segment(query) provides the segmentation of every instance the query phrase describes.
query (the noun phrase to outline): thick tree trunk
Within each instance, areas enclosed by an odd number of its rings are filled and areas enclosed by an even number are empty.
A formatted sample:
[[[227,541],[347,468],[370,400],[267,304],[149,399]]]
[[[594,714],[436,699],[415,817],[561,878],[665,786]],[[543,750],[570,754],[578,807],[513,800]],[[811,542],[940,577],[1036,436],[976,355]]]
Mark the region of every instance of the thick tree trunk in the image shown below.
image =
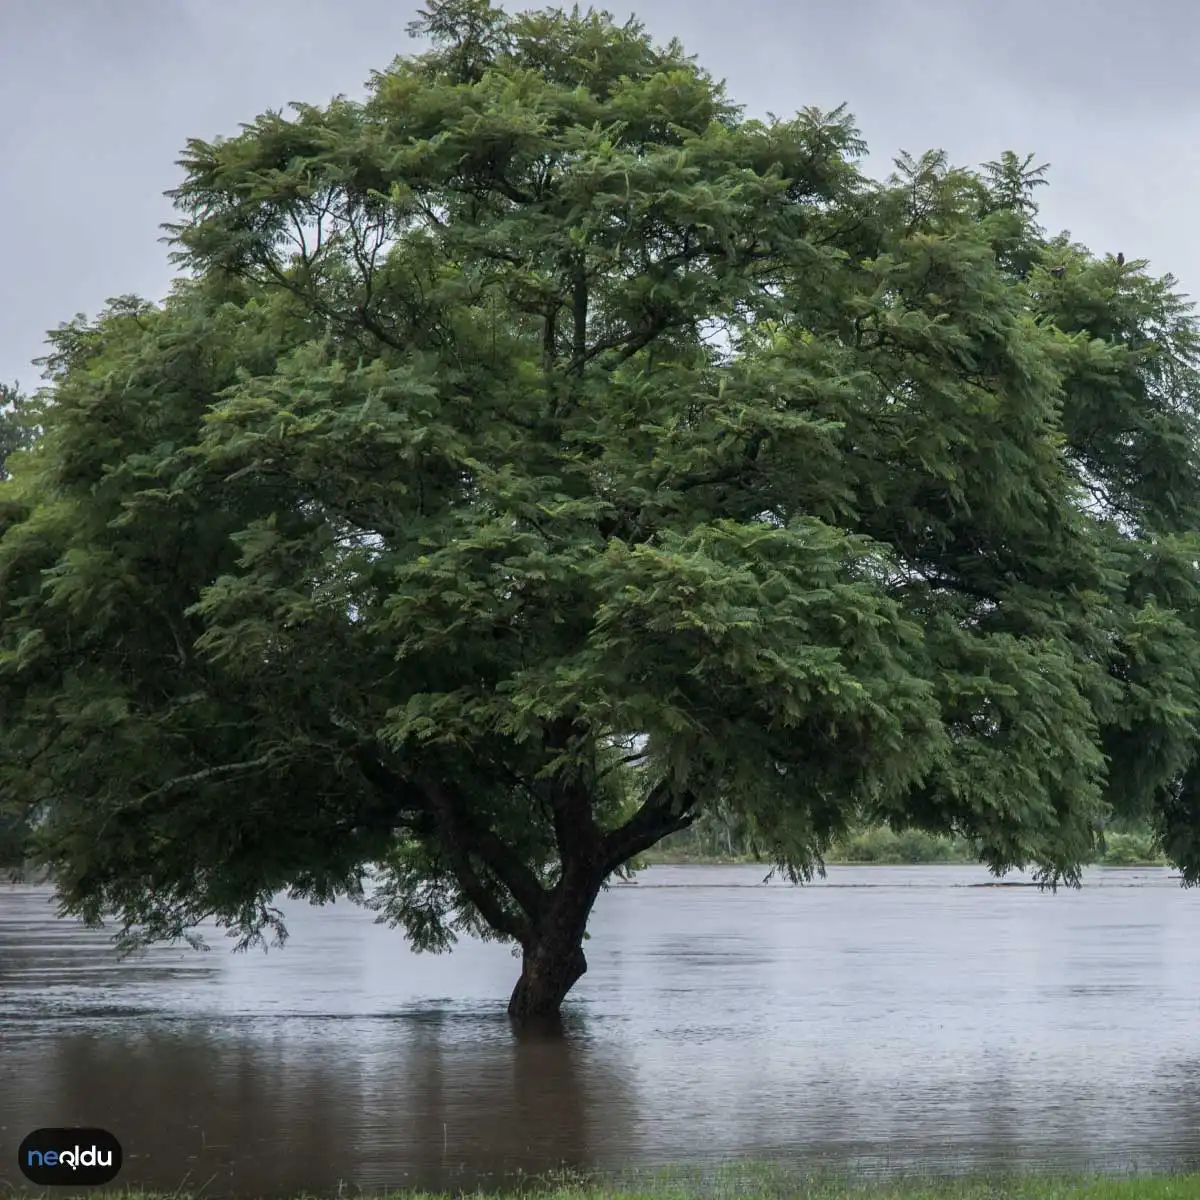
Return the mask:
[[[570,871],[555,889],[548,907],[528,940],[524,943],[522,973],[510,998],[508,1013],[512,1019],[522,1022],[557,1021],[566,995],[588,968],[582,945],[589,915],[600,890],[602,877],[594,870]]]
[[[556,947],[543,942],[533,944],[524,951],[522,974],[515,987],[509,1002],[508,1013],[513,1020],[521,1022],[553,1022],[559,1018],[563,1001],[570,990],[588,969],[581,943],[571,947]]]

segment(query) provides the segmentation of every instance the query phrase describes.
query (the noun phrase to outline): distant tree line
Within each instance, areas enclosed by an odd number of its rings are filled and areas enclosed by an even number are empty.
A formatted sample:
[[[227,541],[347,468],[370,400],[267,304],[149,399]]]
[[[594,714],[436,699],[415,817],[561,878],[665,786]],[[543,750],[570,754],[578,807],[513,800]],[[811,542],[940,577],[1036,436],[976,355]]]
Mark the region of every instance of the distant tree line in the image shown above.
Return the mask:
[[[851,829],[833,841],[825,858],[829,864],[903,864],[976,863],[979,859],[978,847],[968,839],[911,828],[895,830],[884,824]],[[644,857],[647,863],[737,863],[763,860],[762,850],[736,819],[730,820],[727,814],[707,813],[690,828],[669,836]],[[1118,822],[1106,832],[1094,855],[1094,863],[1111,866],[1164,864],[1166,859],[1148,822]]]

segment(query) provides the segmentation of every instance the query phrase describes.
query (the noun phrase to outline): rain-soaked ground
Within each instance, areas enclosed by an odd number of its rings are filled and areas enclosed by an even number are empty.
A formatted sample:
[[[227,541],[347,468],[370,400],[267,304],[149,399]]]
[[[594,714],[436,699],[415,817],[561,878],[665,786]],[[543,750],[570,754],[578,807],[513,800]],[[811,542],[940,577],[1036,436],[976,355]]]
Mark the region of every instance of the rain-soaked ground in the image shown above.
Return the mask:
[[[503,1010],[519,964],[504,946],[463,941],[450,956],[418,956],[368,912],[343,904],[321,909],[284,904],[292,937],[284,949],[233,955],[219,934],[209,954],[173,947],[118,962],[105,935],[57,919],[47,889],[0,885],[0,1185],[18,1185],[15,1146],[34,1127],[82,1125],[110,1129],[126,1150],[119,1184],[247,1195],[503,1182],[503,1176],[564,1166],[605,1171],[750,1159],[817,1168],[887,1170],[1176,1168],[1200,1165],[1200,892],[1183,891],[1166,870],[1092,870],[1080,892],[974,886],[990,878],[976,867],[831,868],[827,881],[802,888],[762,883],[762,868],[655,868],[601,896],[587,949],[591,969],[572,994],[565,1038],[516,1039]]]

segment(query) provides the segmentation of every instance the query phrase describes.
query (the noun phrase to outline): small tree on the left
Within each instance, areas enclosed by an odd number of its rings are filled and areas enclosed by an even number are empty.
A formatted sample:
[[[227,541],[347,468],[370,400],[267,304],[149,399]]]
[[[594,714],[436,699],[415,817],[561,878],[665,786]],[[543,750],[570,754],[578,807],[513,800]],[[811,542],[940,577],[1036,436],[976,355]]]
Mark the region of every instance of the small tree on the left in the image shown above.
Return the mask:
[[[13,454],[29,448],[35,440],[37,428],[32,416],[31,401],[21,393],[18,386],[0,383],[0,480],[7,480],[10,476],[8,461]],[[25,813],[12,803],[6,803],[4,793],[0,793],[0,868],[19,868],[24,861],[28,830],[28,821]],[[0,504],[0,530],[8,522],[4,507]]]

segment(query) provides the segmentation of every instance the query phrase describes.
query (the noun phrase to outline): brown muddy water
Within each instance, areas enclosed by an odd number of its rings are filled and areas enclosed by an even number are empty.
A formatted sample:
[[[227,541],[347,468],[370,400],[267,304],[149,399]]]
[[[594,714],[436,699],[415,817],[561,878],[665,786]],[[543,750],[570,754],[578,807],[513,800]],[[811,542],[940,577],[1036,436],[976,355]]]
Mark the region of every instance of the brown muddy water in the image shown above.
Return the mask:
[[[448,956],[412,955],[399,935],[354,906],[283,905],[292,936],[285,949],[234,955],[218,934],[209,953],[169,947],[121,963],[103,934],[57,919],[48,889],[0,885],[0,1187],[19,1186],[15,1146],[37,1126],[101,1126],[119,1137],[127,1159],[118,1184],[223,1196],[485,1185],[555,1168],[619,1171],[752,1160],[820,1170],[1155,1169],[1200,1167],[1200,892],[1183,891],[1166,870],[1092,870],[1080,892],[970,886],[989,880],[982,868],[831,868],[828,880],[804,888],[762,883],[762,868],[661,867],[603,895],[591,925],[590,970],[570,998],[566,1035],[559,1040],[516,1038],[503,1011],[518,965],[506,947],[465,941]]]

